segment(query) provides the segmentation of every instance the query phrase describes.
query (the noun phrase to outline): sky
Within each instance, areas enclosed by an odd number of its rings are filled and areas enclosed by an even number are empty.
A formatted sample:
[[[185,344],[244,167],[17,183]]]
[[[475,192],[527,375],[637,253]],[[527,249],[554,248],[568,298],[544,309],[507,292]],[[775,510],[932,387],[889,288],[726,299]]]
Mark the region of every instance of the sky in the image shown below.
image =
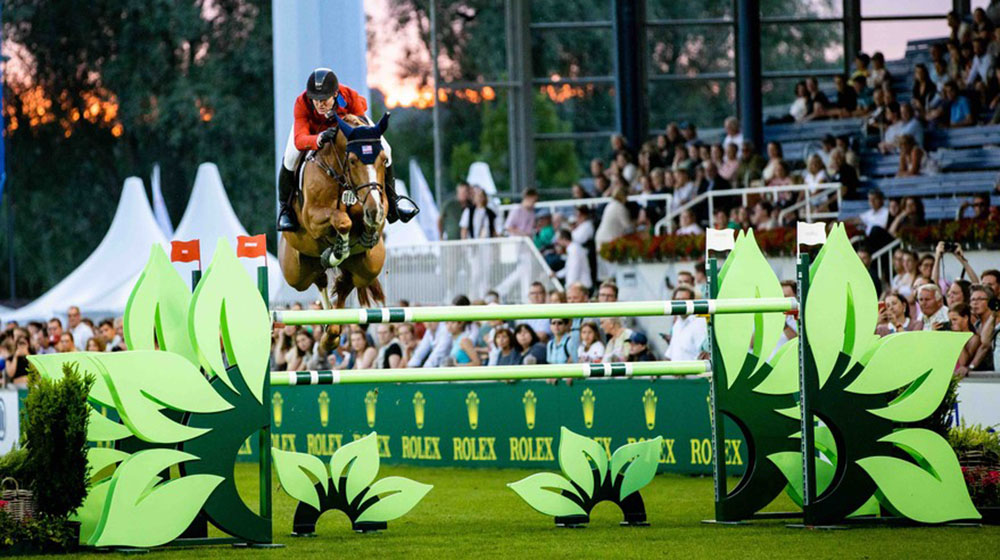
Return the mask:
[[[403,59],[405,47],[421,44],[416,28],[397,33],[388,32],[391,27],[387,16],[389,0],[364,0],[365,8],[375,32],[375,43],[368,46],[368,86],[385,92],[387,104],[391,106],[399,104],[429,106],[433,94],[428,87],[421,88],[414,78],[401,77],[396,61]],[[869,54],[879,50],[890,60],[904,56],[907,40],[941,37],[948,33],[944,19],[895,22],[863,22],[862,27],[862,49]],[[943,14],[951,9],[952,0],[862,0],[862,16],[898,15],[905,10],[909,14]],[[417,48],[424,63],[430,65],[430,57],[424,48]],[[989,0],[972,0],[972,7],[987,7]]]

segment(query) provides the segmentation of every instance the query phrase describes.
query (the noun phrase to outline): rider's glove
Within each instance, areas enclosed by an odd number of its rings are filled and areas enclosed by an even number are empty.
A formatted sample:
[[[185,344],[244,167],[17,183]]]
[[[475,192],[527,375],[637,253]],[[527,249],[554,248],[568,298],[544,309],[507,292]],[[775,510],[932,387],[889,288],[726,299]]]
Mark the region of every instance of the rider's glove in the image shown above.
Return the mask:
[[[328,128],[319,134],[318,138],[317,143],[318,148],[322,148],[326,144],[335,142],[337,131],[335,128]]]

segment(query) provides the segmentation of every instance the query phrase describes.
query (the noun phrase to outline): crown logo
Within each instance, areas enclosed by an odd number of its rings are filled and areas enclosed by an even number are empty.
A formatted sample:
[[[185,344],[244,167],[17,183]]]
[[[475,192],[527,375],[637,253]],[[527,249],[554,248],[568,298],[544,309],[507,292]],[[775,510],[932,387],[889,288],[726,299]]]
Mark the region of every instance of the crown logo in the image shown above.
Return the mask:
[[[322,427],[327,427],[329,422],[329,407],[330,399],[328,393],[325,391],[321,391],[318,397],[317,401],[319,405],[319,410],[320,422]]]
[[[417,429],[422,429],[424,425],[425,411],[425,405],[426,401],[421,391],[417,391],[414,395],[413,400],[415,422]]]
[[[478,416],[480,399],[478,397],[475,391],[470,391],[465,400],[467,406],[470,429],[475,430],[478,425]]]
[[[368,390],[364,398],[367,424],[371,428],[375,427],[376,416],[377,390]]]
[[[272,396],[272,405],[273,411],[272,415],[273,421],[275,427],[280,427],[282,423],[282,418],[283,398],[279,392],[275,391]]]
[[[646,389],[642,398],[645,420],[648,429],[653,430],[655,426],[656,408],[656,404],[658,399],[652,389]]]
[[[594,419],[594,411],[596,398],[593,392],[589,387],[583,391],[581,398],[583,413],[585,427],[589,429],[592,427]]]
[[[524,395],[522,401],[524,405],[525,420],[528,429],[532,430],[535,425],[537,398],[532,390],[527,390]]]

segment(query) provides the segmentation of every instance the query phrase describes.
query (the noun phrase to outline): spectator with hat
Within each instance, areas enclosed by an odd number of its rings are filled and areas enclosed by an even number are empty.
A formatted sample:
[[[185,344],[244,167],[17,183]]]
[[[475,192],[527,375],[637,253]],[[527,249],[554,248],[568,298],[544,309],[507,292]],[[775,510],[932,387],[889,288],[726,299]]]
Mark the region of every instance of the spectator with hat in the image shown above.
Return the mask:
[[[627,362],[632,362],[655,361],[655,357],[648,346],[648,340],[645,334],[638,332],[634,332],[629,339],[630,344]]]

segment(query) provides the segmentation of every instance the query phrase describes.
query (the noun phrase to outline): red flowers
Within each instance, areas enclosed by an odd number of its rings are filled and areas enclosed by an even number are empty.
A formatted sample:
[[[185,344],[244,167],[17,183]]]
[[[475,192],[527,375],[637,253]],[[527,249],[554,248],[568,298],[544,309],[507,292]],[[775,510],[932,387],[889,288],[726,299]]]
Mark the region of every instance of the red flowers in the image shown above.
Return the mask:
[[[705,235],[681,235],[671,234],[652,236],[645,232],[641,232],[624,236],[604,244],[600,248],[600,255],[606,260],[613,262],[652,261],[699,259],[705,254]],[[758,245],[763,253],[768,256],[790,256],[795,254],[795,228],[777,228],[772,230],[755,231],[754,234]]]
[[[965,244],[979,244],[993,246],[1000,244],[1000,221],[964,219],[956,221],[952,220],[924,226],[907,227],[900,230],[899,237],[907,246],[930,247],[942,240],[959,242]]]
[[[961,467],[969,492],[974,504],[978,507],[1000,506],[1000,471],[986,467]]]

